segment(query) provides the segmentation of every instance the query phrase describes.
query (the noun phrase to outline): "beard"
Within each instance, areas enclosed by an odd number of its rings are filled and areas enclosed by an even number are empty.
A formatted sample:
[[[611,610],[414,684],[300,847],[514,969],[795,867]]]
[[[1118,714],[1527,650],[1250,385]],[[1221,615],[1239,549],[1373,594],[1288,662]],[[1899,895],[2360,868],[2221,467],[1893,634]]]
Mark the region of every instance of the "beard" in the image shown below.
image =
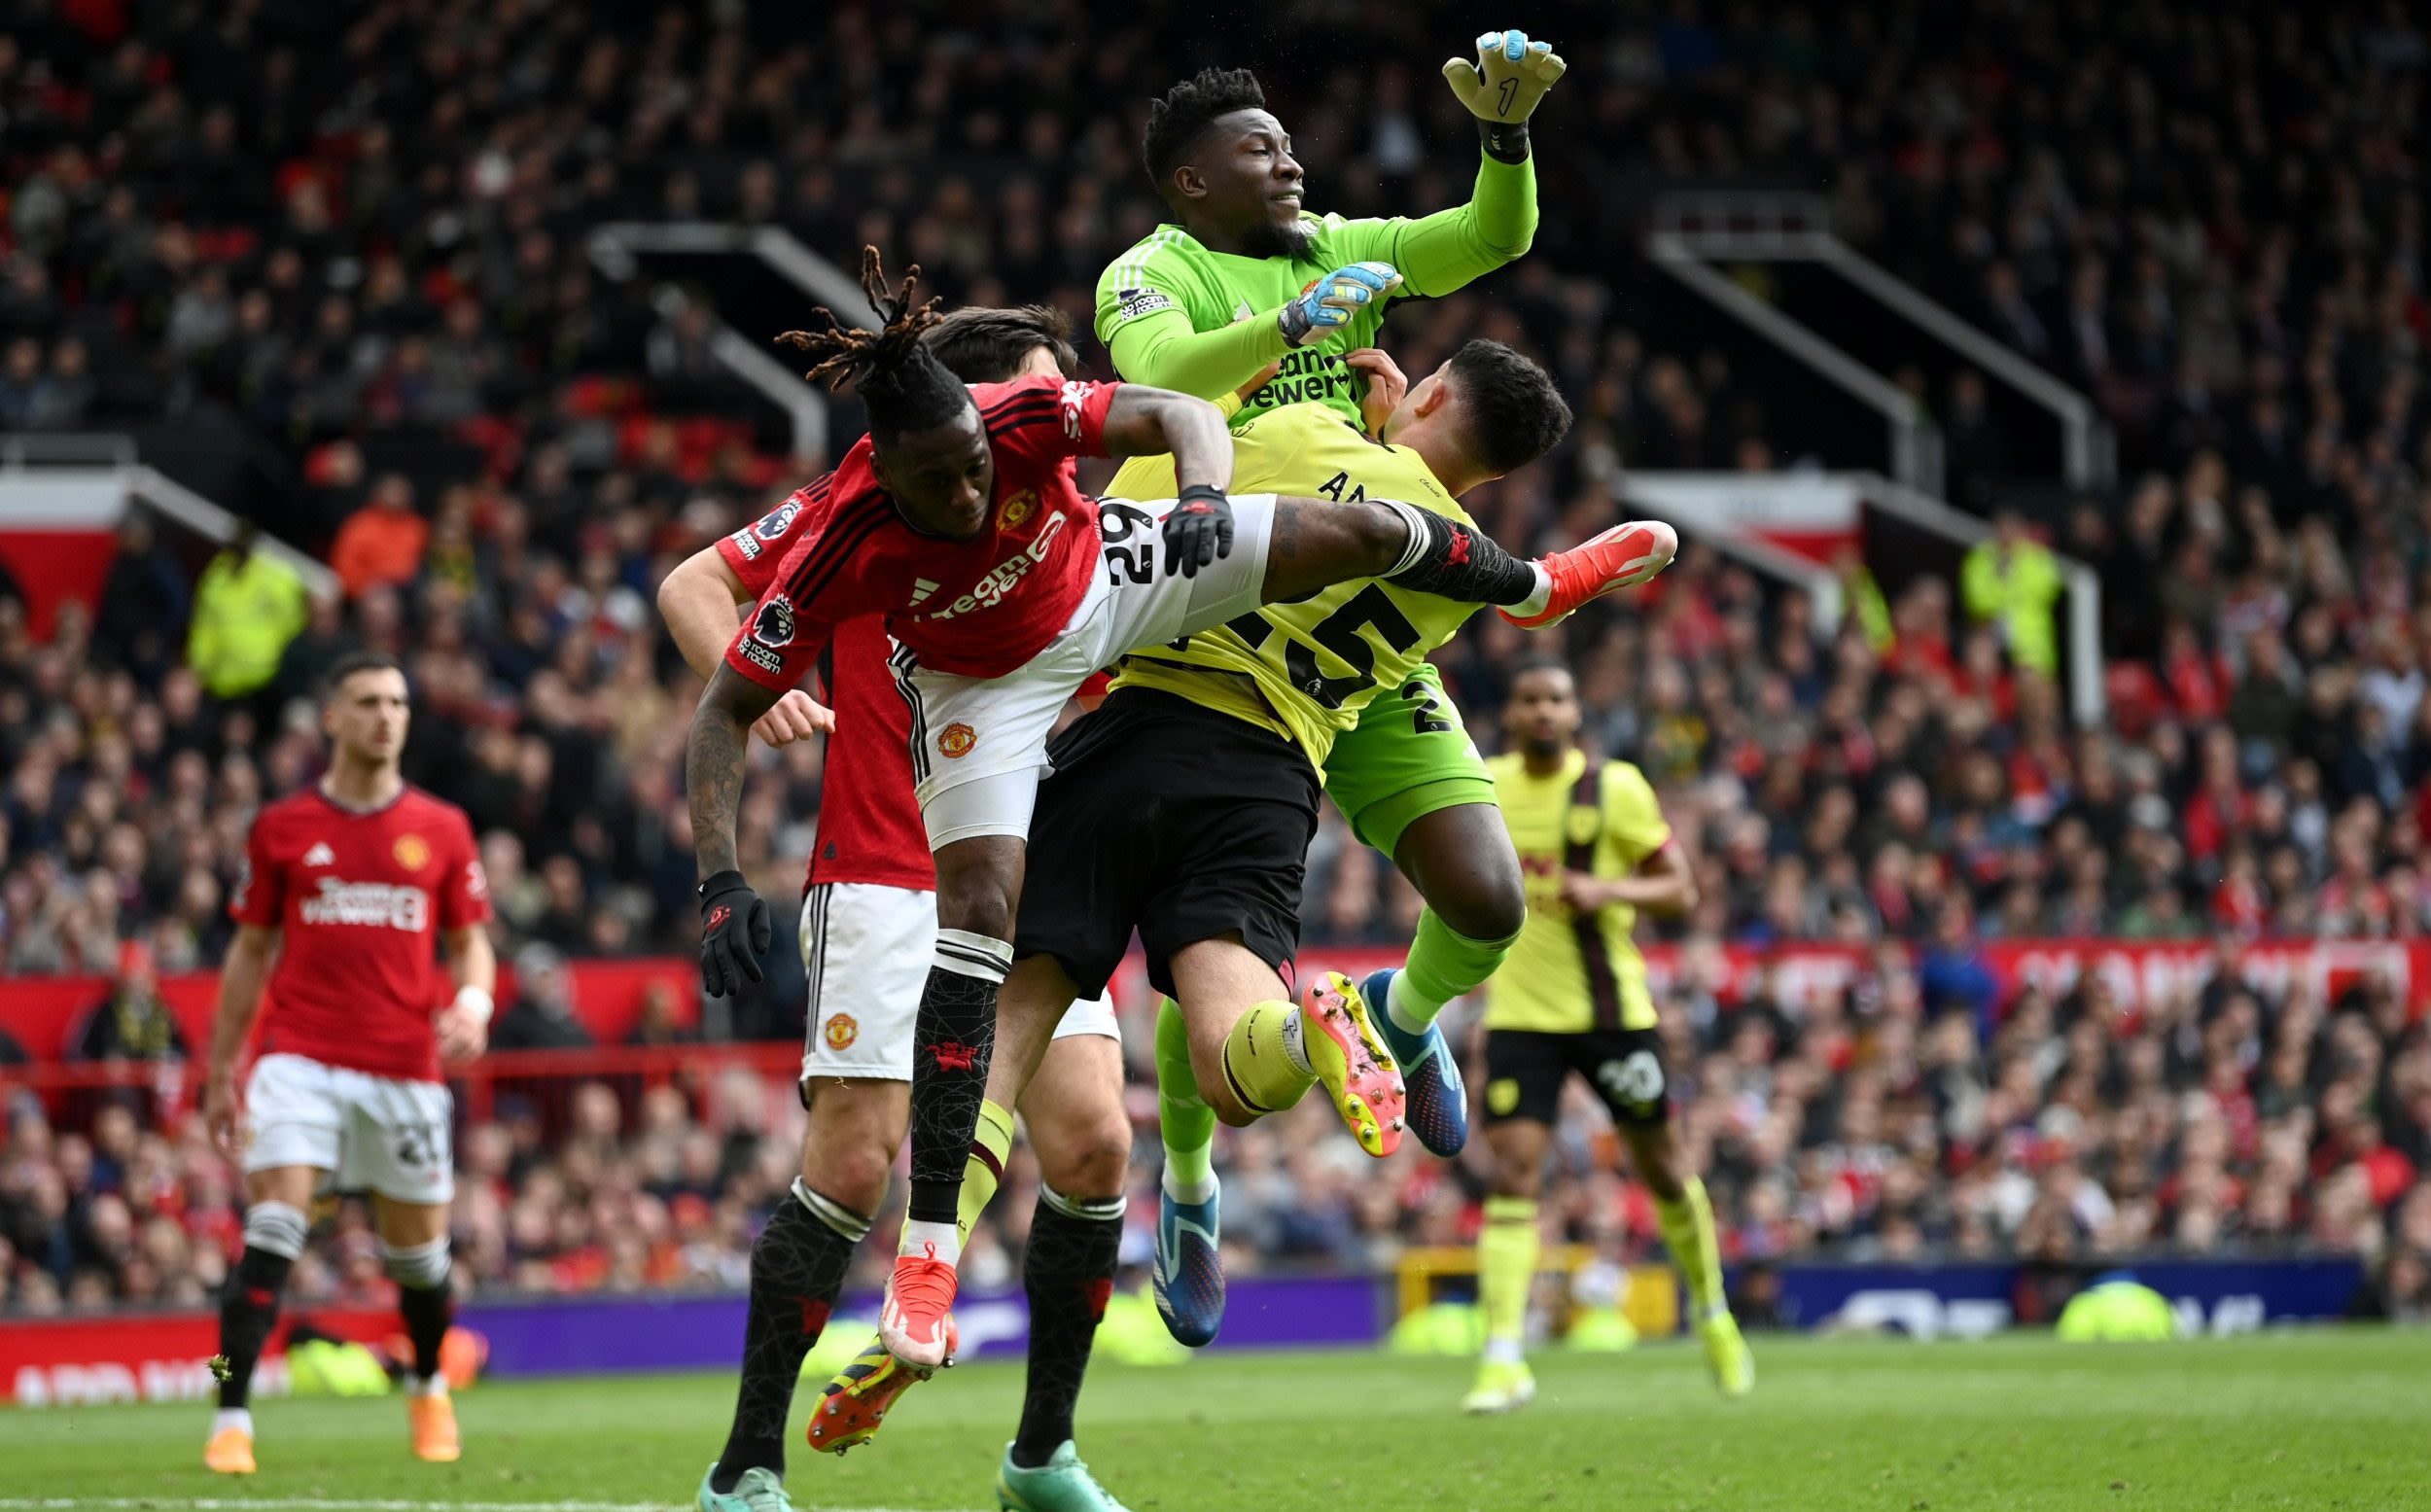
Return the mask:
[[[1547,762],[1557,759],[1567,752],[1567,741],[1559,737],[1545,737],[1524,736],[1520,743],[1526,756],[1538,762]]]
[[[1282,257],[1294,261],[1305,259],[1313,247],[1316,236],[1314,226],[1305,219],[1296,218],[1287,223],[1279,223],[1269,219],[1242,238],[1247,255],[1254,257]]]

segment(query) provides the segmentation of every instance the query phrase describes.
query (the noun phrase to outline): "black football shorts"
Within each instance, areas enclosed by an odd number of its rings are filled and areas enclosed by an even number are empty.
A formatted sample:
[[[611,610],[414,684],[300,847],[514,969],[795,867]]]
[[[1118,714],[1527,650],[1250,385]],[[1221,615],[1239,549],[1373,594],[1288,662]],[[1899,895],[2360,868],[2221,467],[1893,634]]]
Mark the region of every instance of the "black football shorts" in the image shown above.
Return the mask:
[[[1187,945],[1236,932],[1250,950],[1286,975],[1296,950],[1307,852],[1318,823],[1321,780],[1300,747],[1270,731],[1161,690],[1127,686],[1057,736],[1048,749],[1054,772],[1039,789],[1014,943],[1016,957],[1046,955],[1058,961],[1085,998],[1102,993],[1138,932],[1155,990],[1172,995],[1171,959]]]

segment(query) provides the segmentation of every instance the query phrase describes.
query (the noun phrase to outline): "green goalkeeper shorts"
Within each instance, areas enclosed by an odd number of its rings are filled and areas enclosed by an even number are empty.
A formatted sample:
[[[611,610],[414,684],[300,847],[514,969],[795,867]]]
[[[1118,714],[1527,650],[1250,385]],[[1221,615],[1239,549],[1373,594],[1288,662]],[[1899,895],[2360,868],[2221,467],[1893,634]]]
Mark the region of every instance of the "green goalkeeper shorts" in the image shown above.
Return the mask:
[[[1363,843],[1392,857],[1404,830],[1416,820],[1445,808],[1497,801],[1495,785],[1433,664],[1421,664],[1399,689],[1385,689],[1363,708],[1357,726],[1338,737],[1326,761],[1325,791]]]

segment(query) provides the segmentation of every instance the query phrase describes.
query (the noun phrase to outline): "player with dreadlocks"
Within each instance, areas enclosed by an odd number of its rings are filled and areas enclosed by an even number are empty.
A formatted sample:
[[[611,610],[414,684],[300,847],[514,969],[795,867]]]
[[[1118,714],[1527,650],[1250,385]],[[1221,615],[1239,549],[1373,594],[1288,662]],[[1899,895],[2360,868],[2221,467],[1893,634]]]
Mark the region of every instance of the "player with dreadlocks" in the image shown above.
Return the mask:
[[[910,716],[913,776],[936,868],[938,931],[914,1034],[910,1206],[880,1325],[886,1348],[909,1365],[935,1367],[951,1354],[959,1187],[977,1126],[1045,743],[1070,693],[1134,646],[1170,641],[1256,609],[1361,577],[1531,615],[1567,612],[1619,582],[1635,566],[1596,544],[1530,564],[1471,529],[1400,502],[1226,496],[1233,459],[1224,417],[1207,403],[1149,387],[1034,377],[965,387],[920,340],[936,305],[912,301],[913,276],[890,288],[874,248],[863,250],[863,284],[882,329],[788,333],[786,339],[814,358],[811,379],[856,383],[871,426],[834,471],[793,496],[802,519],[774,584],[757,599],[705,690],[691,723],[686,770],[701,886],[703,981],[714,996],[759,977],[771,916],[737,868],[735,829],[750,726],[805,677],[840,623],[882,615],[896,643],[890,663]],[[1398,1143],[1402,1085],[1355,990],[1333,977],[1289,1030],[1347,1122],[1377,1154]],[[1075,456],[1174,455],[1177,499],[1100,506],[1075,487]]]

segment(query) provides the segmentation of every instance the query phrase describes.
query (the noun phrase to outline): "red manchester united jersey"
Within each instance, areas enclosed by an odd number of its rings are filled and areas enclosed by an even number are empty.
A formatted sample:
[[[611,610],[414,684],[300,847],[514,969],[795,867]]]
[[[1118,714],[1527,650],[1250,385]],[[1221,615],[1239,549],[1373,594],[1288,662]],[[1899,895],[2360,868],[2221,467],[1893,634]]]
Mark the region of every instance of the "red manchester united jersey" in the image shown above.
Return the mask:
[[[835,715],[835,728],[828,737],[817,835],[808,869],[808,881],[864,883],[926,891],[934,888],[934,869],[923,820],[915,799],[908,749],[910,716],[887,664],[890,643],[881,619],[865,616],[844,622],[834,633],[827,668],[827,699]],[[791,501],[753,525],[718,542],[720,554],[756,598],[768,590],[802,523],[803,513]]]
[[[391,802],[370,813],[341,808],[315,786],[262,809],[250,830],[243,873],[231,899],[230,914],[239,923],[283,931],[282,942],[265,989],[259,1048],[385,1076],[420,1080],[440,1079],[433,1015],[451,999],[449,982],[437,958],[437,931],[480,923],[490,916],[487,889],[468,818],[462,810],[408,785]]]
[[[958,542],[923,535],[906,524],[871,471],[869,439],[859,440],[832,473],[795,494],[769,520],[793,509],[793,544],[727,651],[727,665],[758,684],[783,690],[802,683],[838,624],[875,615],[927,669],[977,678],[1004,677],[1033,658],[1068,625],[1099,566],[1096,502],[1079,492],[1071,458],[1104,454],[1103,423],[1119,386],[1030,377],[972,387],[996,462],[992,518],[975,539]]]

